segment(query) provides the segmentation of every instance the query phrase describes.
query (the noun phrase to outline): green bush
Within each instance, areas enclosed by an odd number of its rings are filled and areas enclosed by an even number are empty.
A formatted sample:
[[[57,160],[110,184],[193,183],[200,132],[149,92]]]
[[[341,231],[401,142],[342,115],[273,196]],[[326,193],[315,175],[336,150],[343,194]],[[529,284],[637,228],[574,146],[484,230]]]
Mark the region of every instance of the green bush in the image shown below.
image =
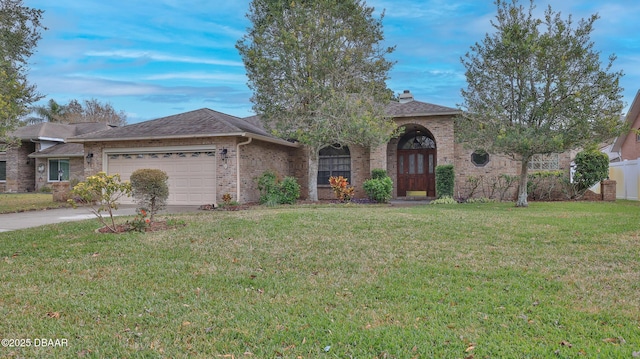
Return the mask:
[[[373,169],[371,174],[372,178],[365,181],[363,187],[369,198],[374,201],[381,203],[387,203],[392,196],[393,184],[391,178],[387,174],[385,170],[381,169]]]
[[[583,193],[592,186],[608,177],[609,165],[609,158],[607,154],[601,152],[594,148],[579,152],[576,156],[574,161],[576,165],[573,181],[579,194]]]
[[[371,179],[379,179],[388,178],[388,175],[386,170],[377,168],[378,169],[373,169],[371,172]]]
[[[259,203],[271,206],[279,204],[294,204],[300,195],[300,187],[296,179],[292,177],[286,177],[280,182],[274,171],[266,171],[257,179],[258,185],[258,189],[260,193]]]
[[[453,197],[454,191],[454,169],[453,165],[449,164],[450,165],[440,165],[436,166],[436,196],[439,198],[445,197],[443,196]]]
[[[280,203],[285,204],[295,204],[297,200],[300,196],[300,186],[297,181],[294,177],[286,177],[279,183],[280,193]]]
[[[436,205],[437,204],[457,204],[458,202],[450,196],[443,196],[439,198],[428,203]]]
[[[155,214],[160,210],[166,207],[166,202],[169,196],[168,177],[166,173],[158,169],[140,169],[133,172],[130,177],[132,192],[134,198],[138,204],[140,209],[146,209],[149,213],[149,218],[152,222]]]
[[[567,176],[564,171],[540,171],[538,172],[529,173],[527,181],[527,186],[528,198],[535,201],[556,200],[564,199],[563,184]]]
[[[70,192],[74,198],[67,201],[75,208],[79,203],[88,205],[101,223],[112,232],[117,232],[115,222],[113,216],[113,211],[118,209],[118,202],[121,197],[128,197],[131,193],[131,184],[128,182],[121,182],[120,174],[108,175],[104,172],[99,172],[98,174],[89,177],[83,182],[78,183]],[[107,211],[111,221],[107,222],[101,211]]]

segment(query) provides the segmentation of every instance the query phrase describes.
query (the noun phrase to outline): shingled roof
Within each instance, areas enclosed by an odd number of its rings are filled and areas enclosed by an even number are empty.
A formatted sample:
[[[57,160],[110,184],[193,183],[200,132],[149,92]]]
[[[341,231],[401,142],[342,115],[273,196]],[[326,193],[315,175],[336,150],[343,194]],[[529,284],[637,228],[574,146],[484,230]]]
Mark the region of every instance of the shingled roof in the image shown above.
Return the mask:
[[[206,108],[138,123],[95,133],[73,137],[68,142],[113,141],[129,140],[209,137],[236,136],[252,137],[268,141],[295,146],[295,145],[277,138],[269,134],[254,121],[248,121]]]
[[[110,126],[104,123],[97,123],[93,122],[89,123],[80,123],[68,124],[43,122],[41,123],[25,126],[18,128],[10,133],[10,136],[18,138],[22,140],[41,139],[55,139],[63,141],[67,138],[107,129],[111,128]]]
[[[84,145],[77,143],[61,143],[41,151],[32,153],[27,157],[34,158],[40,158],[63,157],[84,157]]]
[[[430,116],[439,115],[453,115],[462,114],[461,110],[456,109],[419,101],[412,100],[404,103],[396,102],[392,102],[387,105],[386,113],[393,118],[406,117]]]

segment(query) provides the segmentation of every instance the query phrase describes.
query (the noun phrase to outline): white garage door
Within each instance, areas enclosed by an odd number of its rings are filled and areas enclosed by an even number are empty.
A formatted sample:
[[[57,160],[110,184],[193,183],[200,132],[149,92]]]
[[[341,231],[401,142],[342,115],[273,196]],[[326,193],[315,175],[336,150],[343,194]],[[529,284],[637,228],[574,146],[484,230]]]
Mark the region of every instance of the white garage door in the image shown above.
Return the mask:
[[[207,151],[181,151],[144,153],[140,152],[108,153],[107,158],[107,174],[119,173],[122,181],[129,180],[131,175],[135,170],[144,168],[159,169],[167,173],[169,190],[168,205],[198,205],[215,203],[216,197],[215,154],[215,150]],[[121,203],[133,203],[133,198],[121,200]]]

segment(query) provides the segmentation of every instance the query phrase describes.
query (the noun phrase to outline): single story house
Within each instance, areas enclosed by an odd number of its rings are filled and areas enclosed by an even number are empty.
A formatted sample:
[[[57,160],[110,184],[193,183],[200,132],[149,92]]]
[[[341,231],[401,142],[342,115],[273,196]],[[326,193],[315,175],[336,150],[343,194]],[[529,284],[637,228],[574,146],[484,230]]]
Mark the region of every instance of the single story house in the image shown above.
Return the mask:
[[[50,187],[56,183],[67,183],[71,181],[80,181],[84,179],[84,147],[80,144],[66,143],[67,138],[112,128],[104,123],[83,123],[67,124],[42,122],[37,124],[21,127],[8,134],[19,139],[19,145],[8,149],[4,152],[0,152],[0,192],[29,192],[42,190]]]
[[[82,146],[84,152],[76,158],[82,161],[85,178],[102,170],[109,174],[119,173],[123,180],[127,180],[132,172],[141,168],[158,168],[168,173],[170,193],[168,203],[179,205],[197,205],[219,203],[225,193],[241,203],[254,202],[259,198],[256,180],[264,171],[272,170],[282,177],[292,176],[298,179],[303,199],[308,195],[308,155],[305,148],[297,144],[274,137],[264,130],[256,116],[242,119],[209,109],[201,109],[121,127],[67,137],[66,145]],[[387,112],[404,131],[400,136],[377,148],[356,146],[328,147],[320,151],[318,178],[318,195],[320,199],[334,199],[333,193],[328,183],[328,177],[342,175],[356,188],[355,197],[366,197],[362,187],[364,181],[370,177],[371,170],[378,168],[386,169],[394,184],[393,198],[435,198],[435,166],[442,164],[453,164],[456,176],[456,195],[469,194],[470,178],[479,177],[498,179],[502,174],[517,175],[520,169],[519,164],[506,157],[470,150],[454,140],[454,119],[461,110],[414,100],[410,91],[405,91],[397,101],[388,105]],[[566,153],[536,157],[531,164],[531,170],[570,170],[570,157]],[[509,196],[515,196],[515,188],[511,188]],[[475,196],[484,194],[476,191]]]

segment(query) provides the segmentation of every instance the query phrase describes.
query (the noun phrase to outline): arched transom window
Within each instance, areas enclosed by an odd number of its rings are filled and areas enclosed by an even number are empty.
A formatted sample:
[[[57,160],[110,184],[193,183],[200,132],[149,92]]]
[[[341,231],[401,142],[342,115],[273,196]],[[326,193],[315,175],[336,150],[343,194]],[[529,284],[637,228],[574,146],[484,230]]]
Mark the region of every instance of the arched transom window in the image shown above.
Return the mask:
[[[398,145],[398,149],[404,150],[417,149],[436,149],[436,144],[432,136],[428,131],[417,130],[413,130],[406,133],[399,141]]]

